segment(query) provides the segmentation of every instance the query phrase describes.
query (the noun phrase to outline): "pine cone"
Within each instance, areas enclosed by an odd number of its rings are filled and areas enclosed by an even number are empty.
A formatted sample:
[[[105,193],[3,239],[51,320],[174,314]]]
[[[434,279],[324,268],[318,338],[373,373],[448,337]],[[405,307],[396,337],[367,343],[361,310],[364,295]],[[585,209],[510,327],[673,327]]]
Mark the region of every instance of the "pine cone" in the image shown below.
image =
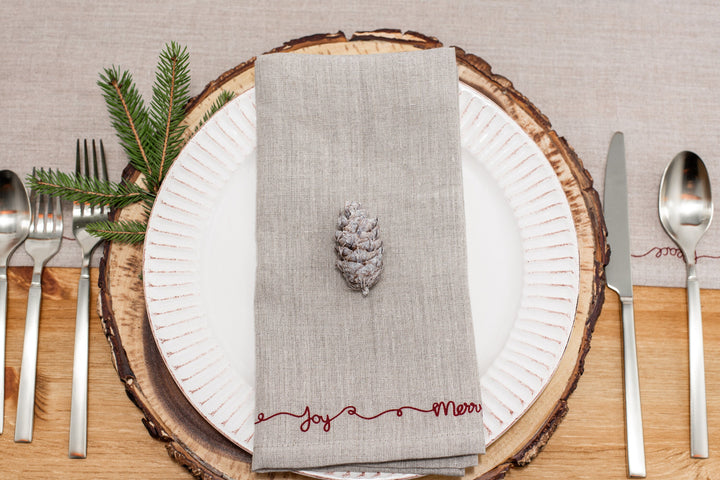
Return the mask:
[[[379,237],[378,218],[369,218],[366,210],[357,202],[346,202],[344,209],[339,215],[337,229],[335,236],[338,259],[336,265],[342,273],[350,288],[362,291],[363,296],[368,295],[370,289],[378,280],[383,268],[383,242]]]

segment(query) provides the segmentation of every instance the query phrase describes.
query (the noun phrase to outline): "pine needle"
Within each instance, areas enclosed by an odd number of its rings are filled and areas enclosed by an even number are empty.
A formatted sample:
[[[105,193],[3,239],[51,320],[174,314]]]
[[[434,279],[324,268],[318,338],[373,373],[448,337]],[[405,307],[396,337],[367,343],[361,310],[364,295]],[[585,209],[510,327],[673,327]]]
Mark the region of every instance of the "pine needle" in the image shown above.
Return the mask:
[[[132,221],[121,221],[117,222],[107,221],[91,223],[86,227],[86,231],[92,235],[102,238],[109,241],[132,244],[142,243],[145,239],[146,223],[134,220]]]
[[[222,90],[216,99],[210,107],[203,116],[199,123],[194,129],[193,134],[197,132],[213,115],[228,103],[235,97],[235,93],[231,91]]]

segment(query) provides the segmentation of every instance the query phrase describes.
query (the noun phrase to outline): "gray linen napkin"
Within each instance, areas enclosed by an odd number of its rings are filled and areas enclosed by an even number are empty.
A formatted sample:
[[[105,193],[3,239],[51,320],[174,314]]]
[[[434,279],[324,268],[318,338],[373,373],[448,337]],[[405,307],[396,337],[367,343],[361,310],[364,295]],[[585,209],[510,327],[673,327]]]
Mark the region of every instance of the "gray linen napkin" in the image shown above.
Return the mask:
[[[254,471],[339,469],[459,475],[484,452],[479,376],[474,348],[467,279],[459,126],[457,71],[454,50],[445,48],[418,52],[356,56],[322,56],[283,53],[260,57],[256,64],[257,136],[257,265],[255,307],[256,349],[256,417],[253,463]],[[347,200],[357,200],[378,220],[385,251],[383,276],[367,297],[349,288],[335,266],[334,235],[338,215]]]

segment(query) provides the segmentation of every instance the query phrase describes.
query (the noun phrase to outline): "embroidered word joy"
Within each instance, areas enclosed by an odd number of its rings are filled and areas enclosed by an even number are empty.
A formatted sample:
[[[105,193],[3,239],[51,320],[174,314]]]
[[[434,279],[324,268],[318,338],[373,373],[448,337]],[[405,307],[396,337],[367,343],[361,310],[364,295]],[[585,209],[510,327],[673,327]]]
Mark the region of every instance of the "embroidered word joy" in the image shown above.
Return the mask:
[[[309,406],[306,406],[304,410],[301,414],[295,414],[288,412],[279,412],[266,417],[264,413],[259,413],[255,424],[261,423],[282,415],[293,417],[302,420],[300,424],[300,431],[307,432],[313,424],[322,424],[323,431],[328,432],[333,421],[344,414],[356,417],[363,420],[373,420],[390,413],[395,413],[396,416],[401,417],[404,411],[413,411],[423,413],[431,413],[438,417],[441,415],[448,416],[460,416],[470,413],[479,413],[483,409],[479,403],[469,402],[456,403],[455,401],[442,402],[435,402],[430,409],[425,409],[409,406],[405,406],[393,409],[389,409],[372,416],[365,416],[357,412],[356,406],[346,406],[339,412],[333,416],[327,415],[312,414]]]

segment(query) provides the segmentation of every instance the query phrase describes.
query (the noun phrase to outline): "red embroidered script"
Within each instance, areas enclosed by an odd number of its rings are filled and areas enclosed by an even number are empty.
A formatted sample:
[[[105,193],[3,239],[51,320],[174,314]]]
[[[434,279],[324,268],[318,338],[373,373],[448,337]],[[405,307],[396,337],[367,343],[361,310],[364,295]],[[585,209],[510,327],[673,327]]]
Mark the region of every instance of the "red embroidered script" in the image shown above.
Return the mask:
[[[423,409],[410,406],[405,406],[393,409],[389,409],[372,416],[365,416],[357,412],[356,406],[346,406],[334,416],[315,414],[311,413],[310,407],[306,406],[304,410],[301,414],[295,414],[288,412],[279,412],[266,417],[264,413],[259,413],[255,424],[261,423],[282,415],[290,416],[302,420],[300,424],[300,430],[306,433],[313,424],[322,424],[323,431],[328,432],[333,421],[344,414],[357,417],[363,420],[373,420],[387,414],[394,413],[399,417],[403,416],[403,411],[405,410],[423,413],[433,413],[437,418],[441,415],[448,416],[461,416],[470,413],[479,413],[483,409],[479,403],[469,402],[457,403],[453,401],[443,402],[434,402],[431,409]]]
[[[683,259],[682,251],[678,248],[672,247],[654,247],[644,253],[640,254],[632,254],[631,256],[635,258],[640,258],[648,256],[652,254],[655,258],[668,257],[675,257],[681,259]],[[696,255],[696,261],[703,258],[714,259],[720,259],[720,256],[716,255]]]

